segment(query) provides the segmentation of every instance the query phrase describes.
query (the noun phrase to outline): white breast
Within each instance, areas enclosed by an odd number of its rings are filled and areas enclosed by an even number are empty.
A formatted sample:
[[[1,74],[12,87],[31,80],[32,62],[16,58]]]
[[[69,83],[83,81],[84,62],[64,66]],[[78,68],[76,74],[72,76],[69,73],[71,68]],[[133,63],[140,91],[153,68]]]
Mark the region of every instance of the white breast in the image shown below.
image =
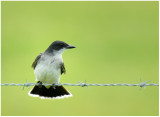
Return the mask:
[[[34,71],[36,78],[37,81],[41,81],[42,83],[46,83],[50,84],[55,83],[59,83],[59,81],[61,74],[61,66],[59,66],[63,63],[62,56],[61,54],[56,56],[44,55],[46,56],[42,55],[41,57],[37,64],[37,65]]]

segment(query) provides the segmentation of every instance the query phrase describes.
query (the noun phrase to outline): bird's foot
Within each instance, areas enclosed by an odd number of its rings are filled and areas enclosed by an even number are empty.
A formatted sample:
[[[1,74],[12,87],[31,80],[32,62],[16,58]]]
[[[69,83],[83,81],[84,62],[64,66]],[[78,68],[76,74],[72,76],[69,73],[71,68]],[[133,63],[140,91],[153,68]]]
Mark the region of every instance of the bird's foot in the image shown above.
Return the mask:
[[[53,89],[56,89],[56,83],[53,83],[52,86]]]
[[[42,88],[42,82],[38,81],[37,84],[38,87],[41,88]]]

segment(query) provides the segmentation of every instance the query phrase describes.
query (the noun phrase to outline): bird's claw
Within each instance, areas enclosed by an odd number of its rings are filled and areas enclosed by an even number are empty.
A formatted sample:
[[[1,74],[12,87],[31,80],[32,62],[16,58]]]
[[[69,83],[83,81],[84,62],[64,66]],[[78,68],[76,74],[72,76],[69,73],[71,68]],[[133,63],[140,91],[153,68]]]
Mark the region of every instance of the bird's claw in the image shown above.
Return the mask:
[[[42,82],[39,81],[37,84],[39,88],[42,88]]]
[[[56,83],[53,83],[52,86],[53,89],[56,89]]]

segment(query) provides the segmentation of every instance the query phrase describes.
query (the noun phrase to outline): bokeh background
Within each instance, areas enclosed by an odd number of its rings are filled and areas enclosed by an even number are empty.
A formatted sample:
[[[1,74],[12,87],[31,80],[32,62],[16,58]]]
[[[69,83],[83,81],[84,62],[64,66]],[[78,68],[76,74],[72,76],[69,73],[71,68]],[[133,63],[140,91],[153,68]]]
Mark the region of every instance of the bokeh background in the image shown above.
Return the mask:
[[[150,79],[150,83],[159,83],[159,71],[158,67],[159,61],[159,42],[158,21],[159,23],[158,1],[130,2],[113,2],[107,1],[95,2],[80,2],[76,1],[68,2],[65,1],[35,2],[2,1],[2,24],[1,47],[2,54],[1,65],[2,65],[1,74],[2,83],[18,83],[35,82],[35,77],[31,65],[37,55],[42,52],[55,40],[61,40],[77,47],[77,48],[64,52],[63,57],[67,72],[66,75],[62,75],[61,79],[61,83],[78,83],[78,81],[87,81],[87,83],[140,83],[140,76],[144,82]],[[117,116],[131,116],[141,115],[150,116],[159,115],[159,87],[147,87],[140,90],[139,87],[88,87],[79,87],[65,86],[73,95],[73,97],[69,98],[53,100],[42,99],[28,96],[28,92],[33,87],[21,89],[23,87],[7,86],[2,88],[1,107],[3,116],[31,116],[37,116],[76,115],[82,115]]]

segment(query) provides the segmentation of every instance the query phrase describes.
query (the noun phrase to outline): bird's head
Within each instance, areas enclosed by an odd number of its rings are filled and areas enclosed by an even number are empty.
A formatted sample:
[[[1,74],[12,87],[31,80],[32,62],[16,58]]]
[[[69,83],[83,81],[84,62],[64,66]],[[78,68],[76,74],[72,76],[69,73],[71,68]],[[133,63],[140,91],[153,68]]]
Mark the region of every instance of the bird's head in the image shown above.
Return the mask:
[[[46,51],[50,53],[54,53],[53,52],[58,54],[62,54],[66,49],[71,49],[76,47],[74,46],[72,46],[62,41],[54,41],[48,48]]]

